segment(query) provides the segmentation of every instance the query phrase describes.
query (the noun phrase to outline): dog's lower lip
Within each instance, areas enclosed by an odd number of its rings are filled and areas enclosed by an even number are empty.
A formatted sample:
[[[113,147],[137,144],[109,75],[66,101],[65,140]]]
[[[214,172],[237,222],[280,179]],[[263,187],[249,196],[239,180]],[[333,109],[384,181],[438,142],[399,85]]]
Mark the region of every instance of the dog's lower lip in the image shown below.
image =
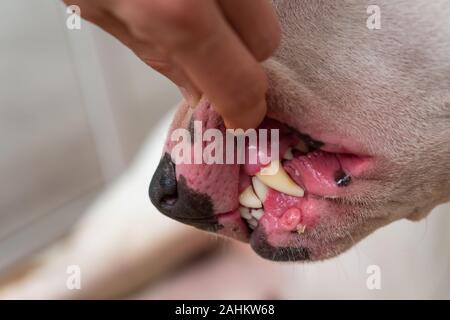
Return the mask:
[[[224,215],[222,214],[217,214],[217,215],[207,218],[194,218],[186,217],[172,216],[173,219],[186,224],[216,224],[218,223],[217,220],[218,217]]]

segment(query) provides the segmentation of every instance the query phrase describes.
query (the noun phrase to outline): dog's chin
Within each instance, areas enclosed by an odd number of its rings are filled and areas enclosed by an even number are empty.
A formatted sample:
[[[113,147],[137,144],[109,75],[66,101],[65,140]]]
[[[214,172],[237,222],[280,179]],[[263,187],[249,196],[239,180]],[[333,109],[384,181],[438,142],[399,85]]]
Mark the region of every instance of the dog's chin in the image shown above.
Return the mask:
[[[150,186],[150,198],[157,208],[163,213],[172,218],[200,229],[249,243],[256,253],[264,258],[276,261],[299,261],[318,260],[330,257],[339,253],[351,246],[353,238],[343,222],[354,209],[344,202],[356,189],[353,185],[358,178],[372,164],[371,157],[345,152],[345,146],[331,146],[325,141],[319,141],[308,135],[272,119],[265,119],[259,129],[279,129],[280,136],[278,169],[275,174],[265,175],[261,174],[262,170],[271,166],[243,164],[235,168],[236,177],[220,181],[212,172],[223,168],[194,167],[197,165],[174,165],[168,152],[163,158]],[[227,203],[231,210],[224,212],[216,211],[223,203]],[[210,171],[208,175],[199,177],[199,173],[193,174],[196,169],[200,172]]]
[[[261,222],[255,227],[248,226],[248,222],[237,213],[233,212],[219,215],[216,224],[201,225],[193,225],[203,230],[217,233],[225,237],[249,243],[252,249],[260,256],[265,259],[282,262],[289,261],[317,261],[332,258],[344,252],[350,248],[358,241],[385,223],[383,219],[376,219],[376,221],[362,219],[356,225],[355,223],[331,221],[321,221],[307,229],[301,231],[279,232],[269,232]],[[356,209],[348,207],[347,211],[353,211]],[[342,208],[338,210],[347,210]]]
[[[293,262],[298,261],[317,261],[331,258],[340,254],[352,246],[352,237],[346,237],[339,239],[329,240],[325,241],[319,238],[315,238],[307,235],[301,236],[292,235],[288,237],[283,236],[280,240],[275,239],[269,240],[263,229],[257,228],[252,233],[249,242],[253,250],[260,256],[268,260],[284,262],[289,261]],[[279,243],[279,245],[272,245],[271,242],[275,243]]]

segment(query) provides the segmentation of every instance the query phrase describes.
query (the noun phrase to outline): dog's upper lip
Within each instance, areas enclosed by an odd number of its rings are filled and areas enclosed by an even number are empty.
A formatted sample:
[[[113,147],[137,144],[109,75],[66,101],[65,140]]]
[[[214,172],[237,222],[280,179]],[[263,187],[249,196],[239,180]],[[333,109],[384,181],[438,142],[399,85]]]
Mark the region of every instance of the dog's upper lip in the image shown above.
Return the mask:
[[[230,212],[217,213],[212,216],[200,218],[201,217],[194,217],[182,216],[178,215],[176,216],[172,216],[170,217],[180,222],[188,224],[203,225],[215,225],[219,224],[219,219],[224,218],[226,218],[234,213],[234,211],[228,211]]]
[[[324,144],[321,148],[322,151],[326,151],[327,152],[332,153],[351,154],[349,153],[355,154],[355,152],[350,152],[350,150],[346,147],[340,144],[326,143],[324,143]]]
[[[221,214],[216,214],[215,216],[203,218],[197,218],[182,216],[172,216],[170,217],[181,222],[186,222],[186,223],[190,222],[197,223],[215,223],[217,219],[215,218],[218,216],[223,215]]]
[[[222,229],[223,227],[224,226],[220,224],[218,220],[217,215],[214,216],[205,218],[197,218],[178,216],[172,216],[170,217],[177,221],[206,231],[216,232]]]

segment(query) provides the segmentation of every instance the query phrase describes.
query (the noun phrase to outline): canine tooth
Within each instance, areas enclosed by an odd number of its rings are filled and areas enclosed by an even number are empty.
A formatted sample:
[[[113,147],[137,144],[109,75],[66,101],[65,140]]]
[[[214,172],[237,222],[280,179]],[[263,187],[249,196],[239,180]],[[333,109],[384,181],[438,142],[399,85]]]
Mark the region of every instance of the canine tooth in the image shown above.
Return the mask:
[[[256,195],[253,190],[252,186],[249,186],[240,194],[239,199],[239,203],[243,206],[250,208],[261,208],[262,204],[260,200]]]
[[[306,153],[310,150],[309,149],[305,142],[302,140],[300,140],[294,148],[295,149],[301,152]]]
[[[266,199],[268,190],[269,190],[267,186],[259,180],[259,178],[255,176],[253,176],[252,179],[252,184],[255,192],[258,197],[262,203],[264,203]]]
[[[251,216],[253,216],[256,220],[260,220],[261,218],[264,214],[264,210],[262,209],[254,209],[256,210],[251,210]]]
[[[292,160],[294,157],[292,152],[292,148],[289,148],[289,150],[288,148],[283,156],[283,159],[290,160]]]
[[[252,218],[252,215],[250,213],[250,209],[245,207],[240,207],[239,209],[241,217],[242,217],[247,220]]]
[[[297,233],[299,234],[303,234],[305,232],[306,226],[307,225],[300,224],[298,225],[297,226]]]
[[[255,175],[260,179],[262,183],[280,192],[293,196],[299,197],[303,197],[305,191],[295,183],[289,176],[284,169],[281,164],[278,164],[278,169],[276,173],[272,175],[264,175],[260,172]],[[279,161],[278,159],[274,161]]]
[[[256,219],[252,218],[253,219],[249,219],[248,222],[249,225],[255,227],[258,225],[258,221]]]

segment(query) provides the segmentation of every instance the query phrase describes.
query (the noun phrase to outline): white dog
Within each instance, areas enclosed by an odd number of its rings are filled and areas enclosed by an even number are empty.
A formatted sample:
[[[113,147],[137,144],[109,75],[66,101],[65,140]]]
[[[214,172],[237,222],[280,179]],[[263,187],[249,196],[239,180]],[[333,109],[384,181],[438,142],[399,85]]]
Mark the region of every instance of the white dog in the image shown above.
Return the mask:
[[[450,5],[445,0],[377,1],[382,17],[382,28],[374,31],[366,25],[368,3],[361,1],[305,1],[275,0],[274,4],[284,32],[281,46],[272,58],[264,63],[269,79],[268,116],[286,131],[287,138],[294,137],[309,147],[282,162],[283,167],[290,175],[290,179],[265,181],[274,197],[261,196],[259,206],[265,208],[255,219],[239,212],[241,189],[238,165],[218,166],[175,165],[168,156],[173,146],[169,140],[164,145],[165,153],[153,179],[150,191],[151,198],[161,212],[175,219],[200,228],[248,241],[256,253],[268,259],[314,261],[332,258],[326,261],[307,264],[279,264],[261,260],[247,246],[234,243],[214,259],[179,270],[176,277],[167,277],[157,285],[154,280],[193,255],[221,243],[213,236],[169,220],[156,212],[148,200],[147,185],[160,159],[164,133],[169,126],[167,118],[152,134],[130,170],[96,201],[68,240],[51,249],[41,257],[42,264],[18,281],[4,288],[2,298],[87,298],[122,297],[147,280],[148,289],[134,296],[145,298],[348,298],[448,298],[450,291],[450,256],[448,252],[450,219],[448,207],[442,206],[426,218],[431,209],[450,199],[449,125],[450,113]],[[193,111],[182,103],[169,131],[179,128],[190,129],[192,120],[203,120],[204,127],[224,129],[223,123],[206,100]],[[68,290],[66,269],[72,265],[79,266],[82,290]],[[305,198],[285,193],[287,182],[292,186],[304,189]],[[247,172],[242,181],[249,181],[253,173]],[[245,190],[253,190],[249,184]]]
[[[160,160],[159,151],[163,143],[162,137],[169,124],[170,114],[152,132],[137,158],[127,172],[96,200],[73,230],[69,238],[54,245],[35,258],[38,264],[20,279],[5,286],[0,290],[0,299],[65,299],[122,297],[147,283],[147,289],[133,296],[135,298],[229,298],[233,299],[288,298],[450,298],[450,256],[446,249],[450,243],[450,236],[447,231],[450,226],[449,206],[441,206],[424,221],[417,223],[402,221],[384,228],[337,258],[313,264],[281,264],[261,259],[245,245],[235,243],[232,239],[225,247],[212,236],[164,217],[149,202],[147,193],[148,179]],[[175,272],[174,268],[197,253],[218,245],[219,253],[207,260]],[[81,266],[81,290],[69,290],[66,285],[68,277],[67,267],[73,265]],[[156,282],[161,276],[169,273],[175,275]]]

